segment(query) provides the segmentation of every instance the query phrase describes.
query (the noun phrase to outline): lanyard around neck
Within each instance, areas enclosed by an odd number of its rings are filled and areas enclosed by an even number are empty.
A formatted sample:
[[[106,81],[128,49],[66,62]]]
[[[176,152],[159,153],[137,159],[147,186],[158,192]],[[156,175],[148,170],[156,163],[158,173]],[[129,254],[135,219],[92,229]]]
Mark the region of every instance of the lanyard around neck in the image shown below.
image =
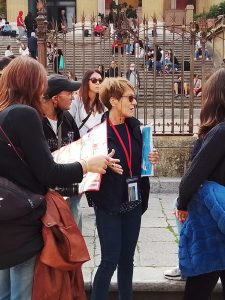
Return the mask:
[[[110,119],[108,119],[109,123],[109,124],[112,128],[118,139],[122,147],[126,157],[127,163],[129,169],[129,173],[132,178],[132,151],[131,138],[129,130],[127,125],[125,122],[125,126],[127,134],[129,146],[129,154],[124,143],[119,133],[116,128],[112,123]]]

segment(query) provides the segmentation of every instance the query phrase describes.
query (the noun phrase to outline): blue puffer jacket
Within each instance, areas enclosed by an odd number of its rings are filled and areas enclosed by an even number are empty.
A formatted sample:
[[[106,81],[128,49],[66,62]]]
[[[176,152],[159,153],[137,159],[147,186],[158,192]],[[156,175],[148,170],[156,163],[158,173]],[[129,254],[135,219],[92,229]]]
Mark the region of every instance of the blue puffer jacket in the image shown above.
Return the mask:
[[[215,182],[210,181],[206,181],[199,189],[191,201],[188,208],[188,217],[181,232],[179,244],[179,264],[182,276],[187,277],[194,276],[220,270],[225,270],[225,187]]]

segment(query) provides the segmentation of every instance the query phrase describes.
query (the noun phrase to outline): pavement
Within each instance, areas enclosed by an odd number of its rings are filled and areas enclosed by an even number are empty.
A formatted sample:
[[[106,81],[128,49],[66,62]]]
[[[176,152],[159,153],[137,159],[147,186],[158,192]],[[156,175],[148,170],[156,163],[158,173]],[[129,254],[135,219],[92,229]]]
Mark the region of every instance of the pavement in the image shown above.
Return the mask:
[[[185,281],[180,281],[168,280],[163,277],[163,272],[178,265],[178,240],[176,222],[173,213],[173,207],[177,194],[180,178],[151,178],[151,191],[149,201],[149,207],[144,216],[143,214],[140,234],[136,249],[134,261],[134,272],[133,283],[134,291],[147,292],[182,292],[184,289]],[[100,248],[99,241],[95,224],[95,216],[92,208],[88,208],[87,201],[83,200],[81,204],[83,216],[83,233],[90,254],[91,260],[83,265],[83,271],[86,289],[87,291],[91,289],[94,276],[100,261]],[[116,271],[111,282],[111,291],[117,290],[116,277]],[[220,291],[221,288],[219,284],[215,290]]]

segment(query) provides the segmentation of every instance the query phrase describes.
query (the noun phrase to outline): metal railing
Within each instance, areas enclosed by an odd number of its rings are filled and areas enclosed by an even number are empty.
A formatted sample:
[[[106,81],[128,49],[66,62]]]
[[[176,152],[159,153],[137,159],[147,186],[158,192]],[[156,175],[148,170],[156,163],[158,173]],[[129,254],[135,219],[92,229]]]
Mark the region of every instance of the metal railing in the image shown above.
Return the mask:
[[[201,97],[196,97],[193,92],[194,84],[194,74],[198,74],[204,83],[206,77],[212,69],[213,65],[213,53],[211,53],[211,60],[206,60],[205,51],[199,60],[195,60],[196,43],[201,43],[201,48],[205,50],[207,41],[203,35],[197,31],[194,23],[187,27],[183,25],[177,26],[173,24],[168,28],[165,23],[158,24],[149,22],[145,20],[142,24],[138,23],[136,28],[129,29],[126,39],[118,40],[118,33],[110,31],[110,27],[106,28],[105,32],[99,36],[96,36],[95,29],[95,19],[88,23],[84,20],[80,25],[74,24],[72,28],[69,28],[67,33],[61,33],[56,30],[51,30],[48,34],[47,40],[54,44],[56,49],[62,49],[64,61],[64,66],[63,70],[57,69],[57,72],[75,74],[80,81],[84,73],[87,69],[95,69],[99,65],[103,65],[106,71],[110,66],[112,60],[116,61],[119,70],[125,77],[131,63],[135,63],[136,69],[140,74],[141,84],[140,88],[136,85],[138,106],[137,107],[137,116],[144,124],[153,123],[154,134],[193,134],[197,129],[201,104]],[[143,57],[138,57],[137,46],[136,42],[141,39],[146,54],[152,48],[155,54],[159,46],[162,51],[162,62],[160,70],[156,55],[153,56],[153,67],[149,70],[146,61],[146,55]],[[172,59],[172,66],[169,70],[165,64],[166,54],[169,49],[173,52]],[[181,88],[177,97],[174,92],[174,85],[179,75],[182,79]],[[134,50],[134,54],[129,54],[126,45],[133,45]],[[184,82],[188,88],[188,99],[185,96]],[[179,62],[179,67],[175,66],[175,56]],[[48,67],[49,72],[53,72],[51,65]],[[117,43],[117,47],[113,48]]]

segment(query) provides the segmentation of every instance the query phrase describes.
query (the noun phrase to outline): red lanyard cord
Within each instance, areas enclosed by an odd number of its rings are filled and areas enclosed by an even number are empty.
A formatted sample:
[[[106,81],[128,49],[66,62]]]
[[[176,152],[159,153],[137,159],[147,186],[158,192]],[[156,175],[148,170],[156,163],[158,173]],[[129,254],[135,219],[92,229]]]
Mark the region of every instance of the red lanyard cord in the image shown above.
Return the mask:
[[[109,120],[109,124],[112,128],[118,139],[122,147],[126,157],[127,163],[129,170],[130,175],[132,178],[132,151],[131,138],[129,130],[127,125],[125,122],[125,126],[127,134],[129,146],[129,154],[123,141],[119,133],[116,128],[112,123],[110,119]]]

